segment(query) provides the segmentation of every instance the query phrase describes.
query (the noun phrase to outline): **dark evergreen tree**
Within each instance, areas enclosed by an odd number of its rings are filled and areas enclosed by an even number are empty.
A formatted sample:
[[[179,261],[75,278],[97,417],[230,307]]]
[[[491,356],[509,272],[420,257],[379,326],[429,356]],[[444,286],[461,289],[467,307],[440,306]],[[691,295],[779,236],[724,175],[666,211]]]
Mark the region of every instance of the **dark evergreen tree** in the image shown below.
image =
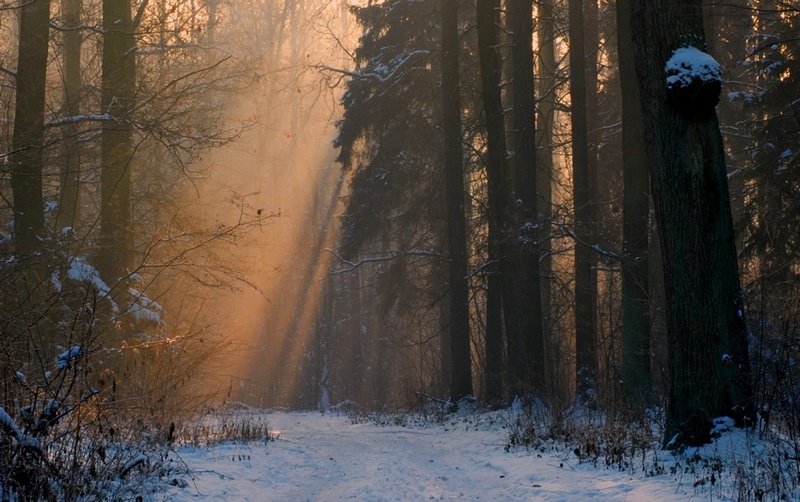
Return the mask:
[[[754,85],[748,90],[731,94],[731,98],[742,105],[747,115],[742,127],[752,139],[742,172],[735,175],[743,179],[745,194],[743,208],[739,221],[742,234],[742,253],[745,258],[757,260],[760,277],[778,294],[800,277],[800,150],[797,139],[800,135],[800,86],[797,79],[800,74],[800,42],[795,35],[800,28],[800,9],[787,4],[778,4],[776,10],[766,9],[759,14],[757,33],[750,38],[750,56],[746,62],[747,76]]]
[[[339,134],[334,143],[340,150],[338,160],[351,176],[350,189],[342,226],[341,252],[346,257],[352,257],[368,240],[377,237],[384,225],[396,231],[414,232],[418,221],[441,221],[442,207],[435,196],[440,189],[441,175],[434,170],[440,163],[443,150],[437,127],[441,111],[435,92],[438,87],[439,73],[433,62],[432,54],[439,50],[438,24],[429,22],[436,13],[434,2],[412,2],[398,0],[354,9],[357,21],[364,29],[355,53],[356,68],[351,73],[343,99],[344,117],[339,123]],[[407,249],[419,243],[412,236],[395,234],[398,242]]]
[[[446,144],[442,132],[443,103],[441,86],[444,81],[439,59],[442,49],[441,13],[452,23],[455,5],[449,3],[443,13],[435,1],[414,2],[396,0],[352,9],[364,31],[355,53],[355,69],[351,71],[343,101],[345,111],[335,143],[340,149],[338,159],[351,182],[345,204],[339,250],[343,258],[356,261],[357,256],[373,254],[372,259],[383,260],[374,287],[378,298],[373,314],[376,323],[387,325],[396,311],[408,317],[411,306],[436,304],[448,295],[452,303],[449,316],[436,328],[444,341],[441,362],[450,370],[443,380],[453,386],[444,390],[456,398],[472,393],[466,278],[466,256],[455,257],[459,244],[447,238],[465,239],[466,228],[448,227],[452,222],[446,206],[450,197],[463,196],[463,177],[456,174],[461,161],[460,125],[449,123]],[[457,87],[448,89],[448,122],[459,118]],[[388,366],[387,339],[381,335],[376,350],[380,369]],[[448,55],[458,57],[457,33],[444,50]],[[386,396],[388,383],[386,374],[379,377],[379,394]],[[462,179],[460,191],[452,184]],[[448,75],[447,85],[458,84]],[[457,271],[445,267],[448,261]]]

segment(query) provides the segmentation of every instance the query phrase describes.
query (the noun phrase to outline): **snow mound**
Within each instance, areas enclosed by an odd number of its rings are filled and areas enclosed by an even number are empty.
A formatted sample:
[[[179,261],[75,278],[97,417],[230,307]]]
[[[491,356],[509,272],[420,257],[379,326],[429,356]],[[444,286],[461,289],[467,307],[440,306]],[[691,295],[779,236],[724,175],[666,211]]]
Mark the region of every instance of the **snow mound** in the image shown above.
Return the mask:
[[[665,68],[667,75],[667,88],[679,87],[684,88],[691,86],[695,82],[719,82],[721,78],[720,66],[714,58],[708,54],[694,47],[689,46],[680,48],[674,51],[671,57],[667,62]]]

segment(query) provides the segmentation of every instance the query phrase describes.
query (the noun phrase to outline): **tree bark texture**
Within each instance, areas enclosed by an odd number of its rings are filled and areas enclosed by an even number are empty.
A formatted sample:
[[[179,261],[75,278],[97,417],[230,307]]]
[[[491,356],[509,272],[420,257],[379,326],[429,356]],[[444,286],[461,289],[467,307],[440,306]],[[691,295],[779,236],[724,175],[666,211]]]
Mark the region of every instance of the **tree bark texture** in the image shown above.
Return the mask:
[[[644,129],[651,169],[651,188],[660,233],[664,267],[670,373],[665,446],[673,439],[687,445],[703,444],[709,440],[712,420],[720,416],[732,416],[740,426],[752,423],[753,409],[746,327],[744,318],[722,140],[713,102],[687,104],[668,97],[665,64],[676,49],[687,46],[705,50],[701,0],[633,0],[633,38],[644,119]]]

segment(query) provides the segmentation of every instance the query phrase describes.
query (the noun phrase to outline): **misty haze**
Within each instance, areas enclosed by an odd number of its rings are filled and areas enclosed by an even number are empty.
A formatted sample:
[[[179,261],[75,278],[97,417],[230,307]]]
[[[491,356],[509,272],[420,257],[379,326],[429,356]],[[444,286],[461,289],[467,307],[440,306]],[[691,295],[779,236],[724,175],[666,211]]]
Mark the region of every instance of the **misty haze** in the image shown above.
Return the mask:
[[[800,500],[800,141],[800,2],[754,0],[363,0],[0,0],[0,500],[254,500],[290,501],[543,500]]]

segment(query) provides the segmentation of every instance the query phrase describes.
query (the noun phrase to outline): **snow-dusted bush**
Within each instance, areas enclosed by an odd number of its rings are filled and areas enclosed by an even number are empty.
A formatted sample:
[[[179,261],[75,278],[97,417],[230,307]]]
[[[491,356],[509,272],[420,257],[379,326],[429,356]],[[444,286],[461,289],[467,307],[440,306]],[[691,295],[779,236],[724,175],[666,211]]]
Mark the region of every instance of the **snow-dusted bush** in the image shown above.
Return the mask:
[[[46,340],[38,340],[32,329],[28,334],[27,346],[32,347],[27,362],[19,356],[24,354],[13,342],[21,342],[18,338],[8,337],[12,324],[5,327],[2,362],[5,394],[0,409],[0,495],[5,499],[34,500],[69,500],[113,497],[130,498],[143,490],[142,479],[147,478],[159,456],[159,445],[145,434],[130,435],[129,427],[119,426],[113,429],[109,403],[112,398],[109,392],[94,385],[99,356],[97,322],[90,309],[73,321],[71,345],[61,347],[56,355],[48,357],[50,345]]]
[[[46,265],[39,268],[52,270],[44,279],[11,260],[0,264],[0,435],[0,500],[132,499],[153,487],[153,479],[162,473],[162,459],[173,438],[176,425],[192,415],[203,402],[196,393],[191,399],[187,391],[193,372],[207,362],[209,353],[220,349],[211,332],[187,329],[191,322],[166,325],[164,308],[150,296],[145,282],[133,275],[124,288],[107,286],[86,256],[69,256],[62,248],[48,253]]]

